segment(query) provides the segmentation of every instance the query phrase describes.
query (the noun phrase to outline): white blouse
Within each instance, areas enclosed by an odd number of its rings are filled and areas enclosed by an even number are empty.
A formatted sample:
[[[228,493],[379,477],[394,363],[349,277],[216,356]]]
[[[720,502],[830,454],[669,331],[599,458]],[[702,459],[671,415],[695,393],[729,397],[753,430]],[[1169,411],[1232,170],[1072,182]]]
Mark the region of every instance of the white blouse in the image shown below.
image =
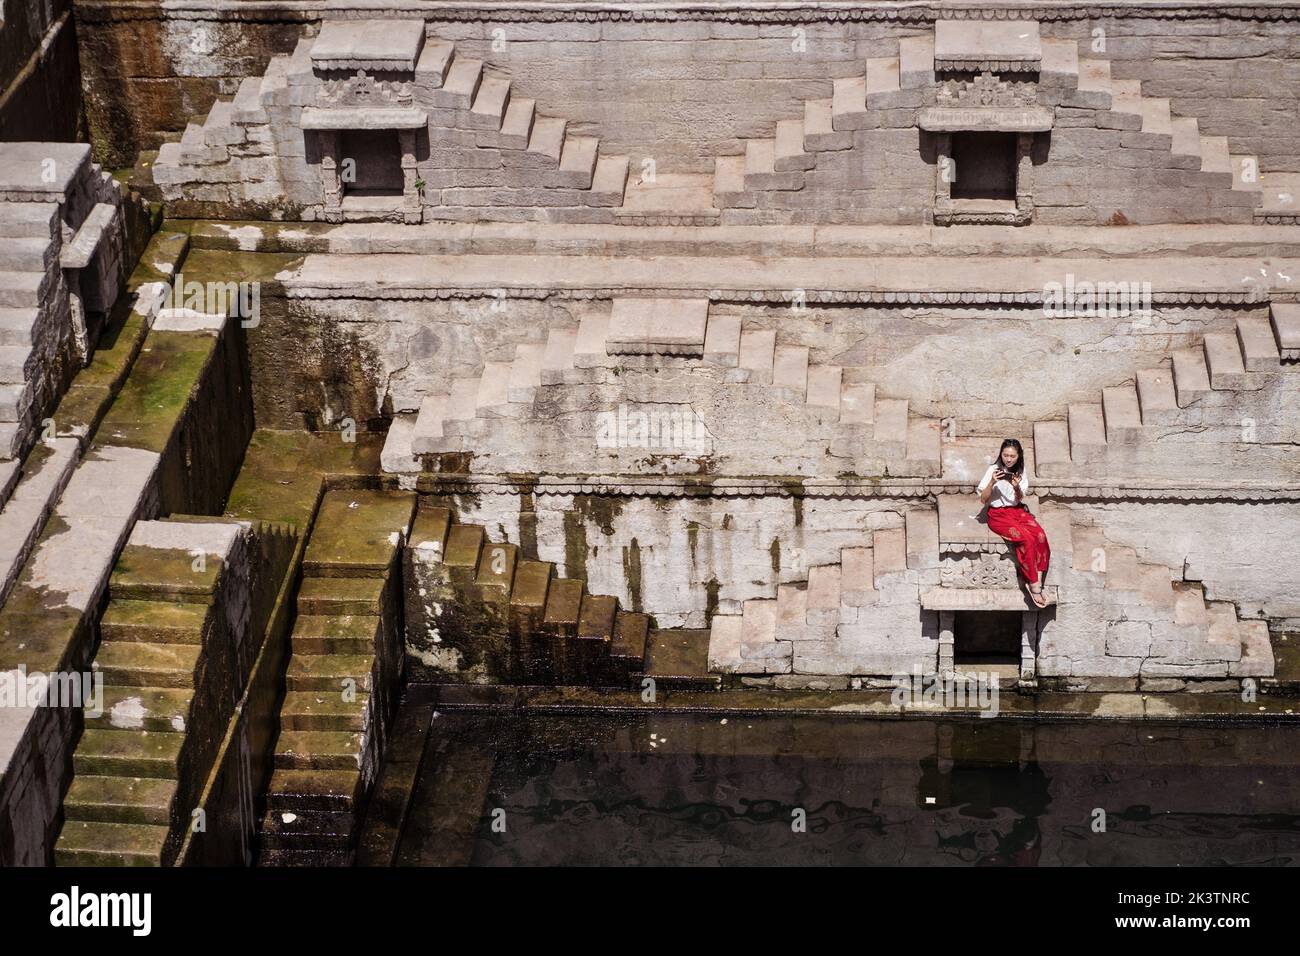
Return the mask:
[[[988,503],[991,508],[1015,506],[1019,503],[1016,498],[1015,490],[1010,481],[1003,479],[996,482]],[[1000,466],[990,465],[977,489],[982,494],[985,488],[992,482],[996,469]],[[1028,494],[1029,484],[1027,474],[1021,473],[1018,481],[1022,497]]]

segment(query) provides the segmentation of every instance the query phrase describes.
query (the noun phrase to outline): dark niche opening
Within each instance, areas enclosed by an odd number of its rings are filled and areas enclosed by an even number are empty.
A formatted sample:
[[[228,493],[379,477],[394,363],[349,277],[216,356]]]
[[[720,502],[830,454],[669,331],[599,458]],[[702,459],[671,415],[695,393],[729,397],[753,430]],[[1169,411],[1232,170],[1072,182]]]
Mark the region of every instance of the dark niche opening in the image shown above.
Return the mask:
[[[951,197],[955,200],[964,199],[987,200],[1015,200],[1017,193],[1017,134],[1008,132],[968,132],[953,132],[951,142],[956,175],[951,184]]]
[[[338,163],[340,179],[345,197],[402,196],[404,183],[398,134],[396,130],[348,130],[341,133]]]
[[[958,664],[1018,664],[1021,656],[1022,611],[956,611],[954,615],[953,636],[954,662]]]

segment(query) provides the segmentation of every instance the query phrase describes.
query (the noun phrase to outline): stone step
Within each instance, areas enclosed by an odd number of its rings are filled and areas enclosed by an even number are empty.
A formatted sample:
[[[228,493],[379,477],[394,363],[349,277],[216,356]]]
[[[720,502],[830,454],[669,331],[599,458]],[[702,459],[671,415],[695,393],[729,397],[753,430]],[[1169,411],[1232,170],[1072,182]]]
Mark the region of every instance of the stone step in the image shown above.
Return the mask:
[[[0,461],[13,460],[19,453],[27,434],[26,430],[21,428],[18,423],[0,423]]]
[[[30,347],[24,346],[0,347],[0,383],[22,384],[29,380],[35,370],[34,366],[38,363],[39,357],[35,355]]]
[[[1232,155],[1230,159],[1233,176],[1232,189],[1242,191],[1263,192],[1263,186],[1257,157],[1250,155]]]
[[[163,865],[163,854],[169,831],[167,826],[75,820],[66,822],[55,848],[55,865],[65,867],[157,866]]]
[[[300,614],[295,621],[291,637],[291,645],[294,656],[313,654],[332,654],[355,655],[373,654],[382,622],[380,617],[367,615],[315,616]]]
[[[545,185],[553,185],[560,188],[589,189],[592,185],[598,154],[598,141],[597,137],[568,135],[565,139],[557,170],[544,176]]]
[[[1137,391],[1139,399],[1141,424],[1148,426],[1172,424],[1179,419],[1180,412],[1175,391],[1172,370],[1164,368],[1140,370],[1137,374]]]
[[[1172,145],[1173,128],[1169,100],[1164,98],[1142,96],[1138,101],[1138,110],[1143,118],[1142,132],[1148,134],[1156,136],[1169,137]]]
[[[781,172],[813,169],[816,164],[816,157],[804,150],[804,129],[802,120],[782,120],[777,123],[774,145],[775,152],[774,161],[774,171]]]
[[[841,386],[840,407],[840,423],[854,425],[873,425],[875,416],[875,385],[871,383],[845,383]]]
[[[1256,677],[1271,676],[1275,674],[1275,660],[1268,627],[1265,621],[1250,620],[1238,622],[1238,631],[1241,636],[1241,654],[1239,660],[1229,666],[1229,677]]]
[[[356,815],[350,811],[299,810],[299,812],[269,811],[264,815],[261,835],[262,865],[321,865],[321,858],[329,854],[347,853],[352,843],[357,823]],[[344,860],[336,865],[347,865]]]
[[[361,775],[359,770],[303,770],[275,768],[268,789],[268,808],[276,813],[310,811],[351,811],[360,793]]]
[[[364,741],[364,734],[346,731],[310,731],[286,730],[281,732],[277,741],[274,762],[276,768],[287,770],[336,770],[347,771],[359,769]]]
[[[574,347],[573,363],[575,368],[603,367],[609,363],[607,347],[610,319],[608,314],[585,314],[580,320]]]
[[[1277,370],[1281,359],[1274,329],[1269,320],[1262,316],[1242,316],[1236,320],[1236,333],[1241,352],[1244,358],[1244,367],[1247,372],[1264,372]]]
[[[739,368],[749,371],[749,382],[759,384],[771,384],[773,377],[776,334],[774,330],[746,329],[742,328],[739,344]]]
[[[516,347],[515,357],[511,364],[507,379],[507,400],[512,403],[524,403],[531,404],[542,381],[542,370],[546,346],[541,344],[522,344]]]
[[[501,75],[487,75],[481,80],[465,121],[465,128],[476,130],[500,131],[511,97],[511,82],[509,78]]]
[[[475,399],[476,417],[493,417],[502,415],[509,404],[508,387],[512,363],[504,362],[487,362],[479,379]]]
[[[774,387],[785,389],[792,393],[793,399],[801,404],[807,399],[809,349],[803,346],[775,346],[774,351],[773,362],[772,383]]]
[[[1210,392],[1210,381],[1203,347],[1190,347],[1174,350],[1172,354],[1172,365],[1173,379],[1179,407],[1183,408]]]
[[[1040,81],[1046,85],[1050,83],[1058,88],[1069,89],[1077,88],[1079,83],[1080,61],[1077,42],[1072,39],[1061,39],[1045,37],[1040,40],[1041,46]],[[906,74],[906,62],[900,69]]]
[[[41,314],[37,308],[0,308],[0,347],[20,347],[26,349],[30,348]]]
[[[909,569],[931,569],[939,567],[939,522],[937,510],[933,511],[914,508],[905,512],[905,530],[906,564]]]
[[[178,643],[160,644],[108,641],[101,644],[94,663],[107,684],[130,687],[171,688],[188,688],[193,686],[195,671],[203,649],[200,645]]]
[[[832,109],[832,126],[835,131],[849,131],[869,128],[875,123],[875,119],[866,106],[867,82],[865,75],[836,79],[833,82]]]
[[[865,79],[866,85],[866,104],[869,109],[886,109],[899,105],[891,95],[900,92],[900,62],[898,57],[867,58]]]
[[[99,715],[93,715],[83,708],[83,718],[88,728],[184,733],[188,724],[194,692],[193,687],[173,688],[106,684],[103,688]]]
[[[46,275],[41,272],[9,271],[0,271],[0,308],[35,309],[41,305],[42,291],[46,283]]]
[[[600,155],[597,161],[592,179],[590,194],[587,199],[588,205],[600,207],[618,207],[624,204],[629,171],[630,159],[627,155],[611,156]]]
[[[754,139],[746,141],[744,176],[745,189],[767,191],[788,191],[802,188],[804,181],[803,173],[799,171],[779,171],[775,169],[776,148],[775,139]]]
[[[881,454],[889,460],[898,461],[905,460],[907,453],[908,425],[908,402],[904,400],[876,398],[874,412],[874,442],[881,447]]]
[[[297,605],[299,614],[336,616],[343,615],[369,615],[381,613],[383,583],[382,579],[362,578],[312,578],[303,578],[298,594]]]
[[[368,693],[371,689],[372,675],[375,660],[373,654],[364,653],[359,655],[333,654],[292,655],[286,670],[286,689],[293,691],[304,691],[341,692],[345,686]]]
[[[709,299],[663,298],[615,298],[612,304],[606,340],[606,354],[657,354],[701,357],[704,353],[709,307]]]
[[[30,383],[0,384],[0,422],[21,422],[26,415],[30,404],[29,393],[31,389]]]
[[[100,621],[101,639],[106,642],[141,642],[149,644],[201,644],[210,610],[208,604],[143,600],[115,599],[110,601]]]
[[[809,152],[835,151],[851,148],[853,144],[851,131],[835,131],[833,124],[833,99],[828,99],[805,101],[805,109],[803,123],[803,148]]]
[[[884,579],[886,575],[907,571],[907,548],[906,533],[904,528],[878,530],[872,534],[872,559],[874,583],[877,590],[885,583]]]
[[[527,148],[528,152],[551,160],[557,164],[560,162],[565,143],[566,120],[562,118],[548,117],[537,117],[534,121],[530,139]]]
[[[639,669],[644,664],[649,628],[649,617],[645,614],[618,610],[616,617],[613,638],[611,642],[609,652],[612,659],[632,664]]]
[[[571,579],[553,578],[547,592],[545,609],[543,613],[543,628],[550,633],[574,637],[579,620],[584,587],[583,582]]]
[[[1102,405],[1089,403],[1071,403],[1067,409],[1070,444],[1070,458],[1075,465],[1103,461],[1106,450],[1106,430]]]
[[[574,371],[574,357],[577,339],[577,329],[550,329],[544,350],[540,376],[542,385],[561,384]]]
[[[499,129],[494,133],[480,134],[477,138],[480,145],[511,150],[526,150],[531,138],[536,118],[535,100],[511,95],[509,99]]]
[[[1108,445],[1131,445],[1136,443],[1141,436],[1142,422],[1138,392],[1134,384],[1104,388],[1102,406],[1106,441]]]
[[[415,80],[418,85],[438,88],[442,86],[454,57],[454,44],[448,41],[436,39],[427,39],[422,48],[415,69]]]
[[[756,198],[745,187],[745,156],[729,156],[716,158],[713,185],[714,202],[719,208],[752,207],[756,204]]]
[[[26,238],[7,238],[0,247],[0,270],[8,271],[44,273],[48,267],[47,257],[50,253],[51,242],[46,237],[28,237]]]
[[[179,757],[186,738],[184,733],[92,728],[85,729],[74,754],[74,773],[78,775],[125,776],[177,779]]]
[[[73,778],[63,802],[64,817],[69,821],[87,821],[169,827],[171,822],[171,809],[177,786],[176,780],[129,777],[78,775]]]
[[[1067,422],[1058,420],[1034,422],[1034,457],[1036,474],[1041,478],[1065,477],[1071,473],[1070,436]]]
[[[435,106],[443,108],[470,110],[483,79],[483,61],[475,59],[455,56],[447,72],[441,88],[433,92],[433,101]]]
[[[1171,152],[1176,155],[1194,158],[1194,165],[1189,168],[1199,169],[1203,166],[1202,139],[1197,119],[1193,117],[1177,117],[1171,119],[1171,131],[1172,135]]]
[[[577,639],[603,642],[606,646],[613,638],[616,618],[618,611],[618,599],[612,596],[596,595],[584,592],[582,597],[576,634]]]
[[[709,315],[707,321],[703,358],[706,363],[725,368],[735,368],[739,366],[741,333],[742,322],[740,316],[728,315]]]
[[[412,413],[395,413],[391,419],[380,454],[380,467],[386,473],[412,473],[421,471],[421,465],[412,448],[412,441],[418,416]]]
[[[467,579],[477,572],[485,540],[484,529],[477,525],[453,525],[450,529],[443,562],[450,567],[465,569]]]
[[[842,548],[840,552],[840,591],[842,604],[851,607],[864,607],[876,603],[880,597],[875,587],[874,552],[870,546],[856,548]]]
[[[55,202],[0,202],[0,238],[8,239],[24,239],[33,238],[48,241],[54,236],[60,203]]]
[[[1105,563],[1104,567],[1105,581],[1104,585],[1105,589],[1137,591],[1141,589],[1141,567],[1135,549],[1116,545],[1110,544],[1105,547]]]
[[[1078,92],[1085,94],[1093,94],[1106,97],[1106,102],[1103,106],[1099,102],[1097,108],[1111,108],[1112,83],[1109,59],[1080,58],[1078,62]]]
[[[1239,658],[1242,641],[1235,608],[1230,602],[1207,602],[1208,634],[1208,644],[1221,645],[1227,659]]]
[[[1230,390],[1259,388],[1263,383],[1246,372],[1243,357],[1238,339],[1234,332],[1213,332],[1204,334],[1203,343],[1206,364],[1211,388],[1215,390]]]
[[[627,183],[622,206],[615,209],[615,222],[621,224],[644,225],[717,225],[720,214],[719,194],[715,193],[716,177],[705,174],[688,174],[658,173],[652,177],[647,176],[648,170],[643,169],[642,175]],[[752,196],[748,200],[742,196],[724,197],[721,205],[734,204],[753,205]]]
[[[917,477],[938,477],[941,473],[942,447],[942,435],[940,422],[935,419],[911,417],[908,423],[906,447],[906,469],[908,474]]]
[[[1197,584],[1189,582],[1174,582],[1171,586],[1174,592],[1174,623],[1186,627],[1202,628],[1208,626],[1208,613],[1202,587]]]
[[[242,80],[232,101],[232,119],[236,124],[243,125],[265,124],[269,122],[269,115],[263,106],[262,97],[263,75],[246,77]]]
[[[933,85],[935,81],[934,68],[934,37],[931,32],[918,35],[902,37],[899,44],[900,49],[898,70],[900,87],[904,89],[922,89]],[[1075,44],[1071,41],[1062,44],[1068,52],[1075,52]],[[1047,60],[1048,43],[1053,41],[1043,40],[1044,60]],[[1077,74],[1077,51],[1075,57],[1075,71]]]
[[[366,731],[368,694],[361,691],[355,693],[350,700],[345,700],[342,692],[312,691],[286,691],[281,711],[281,726],[284,730],[360,732]]]
[[[1292,303],[1273,303],[1270,308],[1270,322],[1282,357],[1292,361],[1300,359],[1300,304]]]
[[[825,408],[838,420],[840,412],[840,403],[843,390],[842,379],[844,370],[839,366],[813,366],[807,370],[807,404],[817,408]]]
[[[1201,171],[1219,173],[1233,173],[1233,168],[1227,136],[1211,136],[1201,135],[1200,149],[1202,158]]]
[[[483,599],[503,601],[509,598],[513,583],[515,571],[519,558],[519,548],[511,543],[485,541],[475,575],[474,582],[479,594]]]
[[[1140,80],[1118,79],[1112,77],[1110,81],[1111,107],[1112,111],[1139,115],[1143,115],[1141,88]]]

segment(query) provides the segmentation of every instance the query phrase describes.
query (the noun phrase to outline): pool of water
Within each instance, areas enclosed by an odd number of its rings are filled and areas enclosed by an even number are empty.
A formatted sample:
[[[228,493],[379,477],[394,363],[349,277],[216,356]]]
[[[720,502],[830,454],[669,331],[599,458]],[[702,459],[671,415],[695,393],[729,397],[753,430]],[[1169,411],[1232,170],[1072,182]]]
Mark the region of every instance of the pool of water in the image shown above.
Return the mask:
[[[1300,728],[1087,723],[889,721],[691,716],[524,717],[454,712],[434,715],[397,855],[398,865],[714,865],[845,864],[967,866],[1291,865],[1300,860],[1300,776],[1295,767]]]

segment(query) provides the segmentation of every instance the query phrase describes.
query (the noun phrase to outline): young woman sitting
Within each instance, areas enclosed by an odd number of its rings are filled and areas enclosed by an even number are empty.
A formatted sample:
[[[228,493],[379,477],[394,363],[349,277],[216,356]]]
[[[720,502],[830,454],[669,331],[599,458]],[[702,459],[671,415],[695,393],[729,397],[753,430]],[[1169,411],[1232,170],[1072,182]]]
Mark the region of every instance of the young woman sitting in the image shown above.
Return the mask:
[[[1033,603],[1041,609],[1047,604],[1042,588],[1050,560],[1050,548],[1045,533],[1022,500],[1028,489],[1028,479],[1024,472],[1024,462],[1021,444],[1017,439],[1006,439],[1002,443],[997,460],[987,470],[977,489],[980,499],[987,507],[987,520],[989,528],[1013,546],[1018,571]]]

